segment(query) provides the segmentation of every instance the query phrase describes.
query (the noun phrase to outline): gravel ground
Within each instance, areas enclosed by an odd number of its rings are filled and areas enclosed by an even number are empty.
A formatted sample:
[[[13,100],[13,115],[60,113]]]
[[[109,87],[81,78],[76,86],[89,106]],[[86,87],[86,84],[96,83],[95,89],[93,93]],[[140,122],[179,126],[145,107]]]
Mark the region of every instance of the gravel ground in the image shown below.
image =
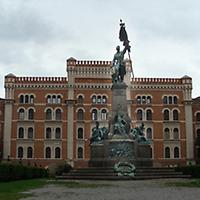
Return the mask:
[[[177,181],[173,179],[174,180],[156,180],[134,181],[80,181],[82,182],[98,184],[106,184],[111,186],[103,186],[95,188],[68,188],[64,186],[60,185],[54,185],[50,184],[45,186],[44,188],[36,189],[28,191],[34,195],[23,200],[198,200],[200,197],[200,188],[171,187],[166,186],[164,183],[171,181]],[[180,181],[180,179],[177,180]]]

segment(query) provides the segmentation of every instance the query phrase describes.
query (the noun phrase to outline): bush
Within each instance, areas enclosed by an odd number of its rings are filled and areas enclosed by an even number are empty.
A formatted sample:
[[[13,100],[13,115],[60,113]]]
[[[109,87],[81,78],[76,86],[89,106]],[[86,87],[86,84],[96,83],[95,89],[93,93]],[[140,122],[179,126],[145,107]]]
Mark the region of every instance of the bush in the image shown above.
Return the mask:
[[[21,180],[22,179],[40,178],[47,177],[48,175],[48,173],[46,169],[34,167],[25,166],[21,165],[7,164],[0,164],[0,182],[3,181]]]
[[[56,167],[55,174],[56,175],[62,175],[64,173],[68,173],[72,168],[72,166],[68,164],[61,164],[63,165],[59,165]]]
[[[184,175],[191,175],[193,179],[194,178],[200,178],[200,166],[198,165],[188,165],[190,166],[178,167],[177,166],[176,171],[180,171],[183,172]]]

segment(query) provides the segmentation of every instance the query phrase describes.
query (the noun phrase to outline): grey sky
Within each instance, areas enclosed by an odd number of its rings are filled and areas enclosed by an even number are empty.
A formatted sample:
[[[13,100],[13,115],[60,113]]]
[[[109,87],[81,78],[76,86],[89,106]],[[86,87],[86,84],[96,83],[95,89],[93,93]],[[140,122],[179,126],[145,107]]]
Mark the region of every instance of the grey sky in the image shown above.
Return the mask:
[[[3,81],[6,74],[13,73],[19,76],[65,76],[65,60],[70,57],[74,57],[81,60],[111,60],[115,52],[115,48],[119,43],[118,35],[119,27],[119,19],[121,18],[125,21],[132,48],[131,56],[134,63],[134,73],[136,77],[180,77],[187,75],[193,77],[193,98],[200,95],[200,32],[200,0],[194,0],[109,0],[56,0],[0,0],[0,97],[4,97]]]

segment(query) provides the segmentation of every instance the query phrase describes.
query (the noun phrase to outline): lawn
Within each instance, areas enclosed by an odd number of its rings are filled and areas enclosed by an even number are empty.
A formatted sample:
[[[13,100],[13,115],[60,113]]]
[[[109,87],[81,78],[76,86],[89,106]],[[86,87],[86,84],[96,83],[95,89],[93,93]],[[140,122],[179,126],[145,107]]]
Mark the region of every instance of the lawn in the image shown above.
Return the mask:
[[[166,186],[179,187],[200,187],[200,179],[193,179],[191,180],[186,180],[174,181],[166,182],[165,184]]]

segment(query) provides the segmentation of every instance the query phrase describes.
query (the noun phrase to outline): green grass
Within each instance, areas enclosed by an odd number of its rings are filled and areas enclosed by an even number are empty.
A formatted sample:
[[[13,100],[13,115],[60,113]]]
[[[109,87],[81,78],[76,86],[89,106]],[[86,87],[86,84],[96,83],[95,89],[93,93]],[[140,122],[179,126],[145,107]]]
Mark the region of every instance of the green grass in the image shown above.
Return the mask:
[[[60,186],[64,186],[68,188],[94,188],[101,187],[110,186],[109,184],[105,184],[101,183],[97,184],[98,183],[91,183],[75,181],[60,181],[56,180],[38,179],[32,179],[30,180],[11,181],[9,182],[0,182],[0,200],[19,200],[19,199],[24,197],[31,196],[31,194],[21,193],[29,190],[43,187],[48,184],[52,184]]]
[[[4,182],[0,182],[0,200],[17,200],[24,197],[30,196],[31,195],[27,194],[20,193],[31,189],[38,188],[42,187],[47,184],[47,183],[46,179],[32,179],[30,180],[22,180],[18,181]]]
[[[200,187],[200,179],[196,179],[192,180],[187,180],[181,181],[167,182],[165,184],[166,186],[170,186],[171,188],[171,186],[176,187]]]

